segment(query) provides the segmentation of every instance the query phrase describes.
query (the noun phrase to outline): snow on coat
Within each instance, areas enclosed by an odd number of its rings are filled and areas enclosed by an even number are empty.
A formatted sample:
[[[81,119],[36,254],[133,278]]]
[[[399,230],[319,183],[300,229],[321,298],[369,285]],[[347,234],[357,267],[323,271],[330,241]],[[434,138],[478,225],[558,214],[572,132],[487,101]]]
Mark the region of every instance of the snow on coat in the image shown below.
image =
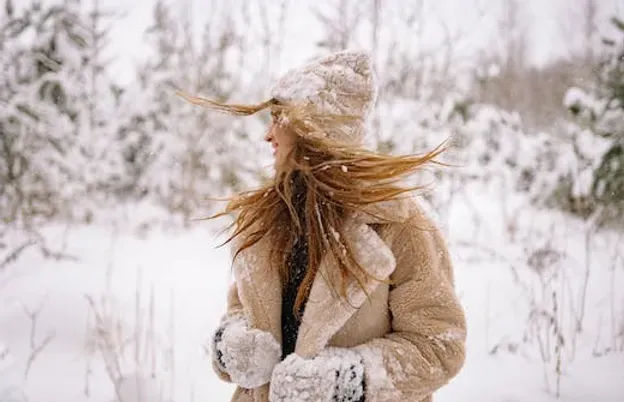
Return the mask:
[[[275,365],[281,360],[281,346],[268,332],[249,327],[246,319],[238,317],[232,317],[224,321],[222,325],[222,334],[219,340],[215,341],[213,356],[213,360],[221,373],[227,373],[231,380],[240,386],[247,388],[256,388],[269,382]],[[221,354],[220,359],[216,355],[217,351]]]
[[[282,362],[276,366],[271,379],[270,393],[269,398],[270,402],[288,402],[292,401],[307,402],[356,402],[361,401],[363,396],[364,374],[361,356],[351,348],[327,348],[318,356],[313,359],[303,359],[295,353],[290,355]]]
[[[448,251],[439,231],[412,200],[402,199],[373,205],[364,213],[359,213],[349,219],[344,230],[345,240],[352,245],[357,262],[374,278],[390,280],[380,282],[372,278],[364,281],[364,290],[354,282],[347,285],[348,302],[335,298],[325,279],[337,275],[337,265],[329,253],[324,257],[319,268],[323,275],[316,276],[302,320],[295,351],[300,358],[311,359],[323,354],[329,347],[350,348],[361,356],[364,367],[367,402],[431,402],[432,394],[456,375],[464,363],[466,329],[465,316],[454,289],[452,267]],[[271,243],[265,239],[243,251],[234,262],[235,283],[229,291],[227,316],[245,316],[251,327],[268,332],[281,344],[281,286],[277,270],[268,268]],[[270,383],[253,389],[237,388],[231,402],[268,402]],[[215,366],[215,371],[225,381],[233,380]],[[390,224],[385,218],[394,219]]]

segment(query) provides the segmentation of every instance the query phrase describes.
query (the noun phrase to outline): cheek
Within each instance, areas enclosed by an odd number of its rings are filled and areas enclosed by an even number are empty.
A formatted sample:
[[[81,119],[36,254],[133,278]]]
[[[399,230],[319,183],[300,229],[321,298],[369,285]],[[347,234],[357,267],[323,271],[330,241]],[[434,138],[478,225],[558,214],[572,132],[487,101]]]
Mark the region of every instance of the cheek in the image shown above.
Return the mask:
[[[280,127],[276,129],[275,136],[280,148],[285,150],[289,150],[293,148],[295,144],[295,137],[293,133],[286,129]]]

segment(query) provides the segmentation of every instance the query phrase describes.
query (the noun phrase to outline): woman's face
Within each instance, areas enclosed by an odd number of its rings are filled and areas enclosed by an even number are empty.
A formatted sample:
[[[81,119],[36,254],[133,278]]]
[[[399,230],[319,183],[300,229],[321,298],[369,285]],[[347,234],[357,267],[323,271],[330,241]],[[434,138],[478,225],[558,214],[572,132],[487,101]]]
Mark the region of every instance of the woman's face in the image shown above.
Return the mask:
[[[264,139],[271,144],[273,148],[274,164],[275,170],[278,171],[284,167],[288,159],[289,154],[291,153],[295,145],[295,134],[284,125],[279,123],[278,119],[274,118]]]

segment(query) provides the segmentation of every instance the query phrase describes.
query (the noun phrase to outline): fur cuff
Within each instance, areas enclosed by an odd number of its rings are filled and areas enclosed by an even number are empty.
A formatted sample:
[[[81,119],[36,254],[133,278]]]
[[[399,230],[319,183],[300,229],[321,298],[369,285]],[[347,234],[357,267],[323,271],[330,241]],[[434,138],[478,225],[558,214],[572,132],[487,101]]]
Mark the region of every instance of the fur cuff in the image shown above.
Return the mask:
[[[213,358],[218,367],[228,374],[233,382],[244,388],[256,388],[269,382],[274,367],[281,359],[281,346],[270,333],[256,329],[250,329],[245,319],[236,318],[225,321],[221,327],[215,332],[213,348]]]
[[[360,402],[364,400],[364,371],[361,357],[355,352],[349,349],[339,348],[329,348],[316,358],[310,360],[304,359],[295,354],[290,355],[281,363],[276,366],[271,381],[270,402],[288,402],[292,401],[311,402]]]
[[[214,334],[212,340],[212,355],[213,361],[216,365],[219,370],[224,373],[227,373],[227,369],[223,360],[223,352],[221,348],[221,343],[223,336],[224,328],[223,324],[217,328]]]

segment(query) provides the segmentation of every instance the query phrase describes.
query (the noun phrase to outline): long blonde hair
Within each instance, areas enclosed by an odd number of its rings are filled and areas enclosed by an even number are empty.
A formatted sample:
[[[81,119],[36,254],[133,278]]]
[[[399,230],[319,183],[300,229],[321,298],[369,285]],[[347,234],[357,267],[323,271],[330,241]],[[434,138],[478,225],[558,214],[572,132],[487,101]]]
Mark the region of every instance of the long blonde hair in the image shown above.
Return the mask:
[[[269,269],[278,269],[283,287],[290,279],[289,255],[296,240],[302,235],[307,235],[308,267],[295,302],[296,314],[308,295],[324,254],[330,251],[339,269],[339,283],[329,283],[335,295],[346,299],[346,287],[349,280],[355,280],[361,286],[369,275],[355,260],[351,246],[344,241],[343,225],[348,215],[362,210],[368,205],[393,199],[403,194],[422,188],[421,186],[402,186],[398,183],[407,175],[415,172],[428,163],[439,163],[434,159],[445,150],[444,144],[423,155],[394,156],[381,154],[330,140],[332,130],[346,130],[354,116],[317,114],[312,106],[291,107],[272,100],[256,105],[228,105],[183,94],[186,99],[196,104],[237,115],[250,115],[269,108],[277,119],[296,135],[296,141],[285,168],[281,169],[270,182],[259,188],[238,194],[231,199],[224,211],[209,218],[214,218],[234,213],[235,219],[229,228],[234,230],[225,244],[242,235],[242,242],[234,257],[268,235],[272,246]],[[297,195],[303,195],[303,213],[297,210],[294,200]]]

